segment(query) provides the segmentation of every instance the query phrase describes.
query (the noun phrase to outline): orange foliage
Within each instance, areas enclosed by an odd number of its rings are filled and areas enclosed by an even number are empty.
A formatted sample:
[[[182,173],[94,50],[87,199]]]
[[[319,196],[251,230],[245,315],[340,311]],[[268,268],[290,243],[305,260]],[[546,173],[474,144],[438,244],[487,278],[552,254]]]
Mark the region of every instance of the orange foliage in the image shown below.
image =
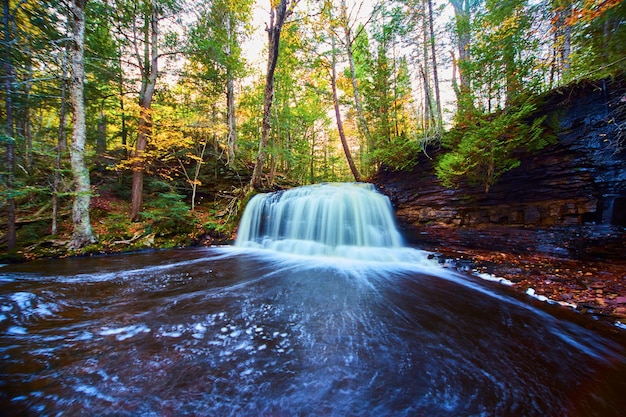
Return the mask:
[[[622,0],[584,0],[582,7],[575,7],[572,11],[572,13],[565,23],[567,25],[572,25],[578,22],[590,22],[598,18],[607,11],[620,4],[621,4]]]

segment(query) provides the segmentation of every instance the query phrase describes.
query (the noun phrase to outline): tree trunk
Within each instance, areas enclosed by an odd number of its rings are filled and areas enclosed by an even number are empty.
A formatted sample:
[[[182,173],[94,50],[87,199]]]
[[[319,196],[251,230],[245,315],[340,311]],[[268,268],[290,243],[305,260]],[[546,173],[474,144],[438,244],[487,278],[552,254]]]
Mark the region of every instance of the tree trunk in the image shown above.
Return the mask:
[[[51,234],[56,235],[58,231],[58,198],[60,182],[61,160],[62,154],[67,151],[66,119],[67,97],[67,48],[62,59],[61,68],[62,73],[60,87],[61,90],[59,116],[59,124],[57,134],[57,142],[55,162],[55,168],[53,182],[52,205],[52,217]]]
[[[96,147],[96,154],[101,155],[105,153],[107,149],[106,137],[107,127],[107,119],[106,114],[104,110],[104,105],[102,105],[100,111],[100,116],[98,120],[97,126]]]
[[[73,0],[70,4],[70,17],[72,29],[71,56],[71,67],[70,98],[73,109],[73,126],[72,143],[70,147],[70,157],[75,186],[75,194],[73,208],[73,233],[69,248],[78,249],[96,241],[90,222],[89,208],[91,191],[89,173],[84,160],[86,133],[85,111],[83,94],[84,84],[84,50],[85,10],[86,0]]]
[[[348,59],[354,98],[357,115],[359,122],[359,126],[363,133],[366,139],[366,142],[370,151],[372,151],[375,146],[372,139],[367,122],[365,118],[358,85],[354,60],[352,49],[353,41],[347,14],[347,9],[345,0],[342,0],[341,5],[342,22],[344,27],[346,52]]]
[[[19,106],[14,111],[15,128],[17,136],[22,138],[24,144],[23,151],[23,161],[24,167],[29,173],[32,172],[34,161],[30,111],[31,103],[32,80],[34,77],[32,60],[28,60],[23,66],[26,68],[26,79],[20,83],[23,86],[20,90],[20,94],[23,98],[25,105]],[[31,54],[27,52],[28,56]]]
[[[235,112],[235,101],[234,76],[230,65],[227,65],[227,87],[226,91],[227,105],[227,115],[228,135],[227,142],[228,150],[227,163],[230,167],[234,165],[237,151],[237,136]],[[226,44],[226,54],[231,55],[231,44],[235,39],[234,29],[232,27],[232,17],[231,13],[228,13],[225,20],[228,37],[228,41]]]
[[[151,14],[145,17],[144,34],[144,58],[137,57],[142,71],[142,83],[139,100],[140,114],[138,125],[138,133],[136,146],[133,158],[133,177],[131,193],[131,206],[130,221],[140,221],[143,204],[143,177],[145,165],[145,152],[149,138],[152,132],[152,116],[151,105],[154,93],[158,71],[158,23],[157,8],[154,0],[152,0]]]
[[[3,64],[5,81],[5,89],[6,139],[6,171],[7,179],[6,183],[7,193],[7,240],[8,252],[15,251],[16,244],[15,210],[16,212],[15,200],[13,196],[15,159],[14,158],[14,137],[15,133],[13,115],[13,92],[15,85],[15,73],[11,55],[12,33],[10,26],[10,15],[9,0],[3,0],[3,26],[5,46],[5,53],[6,57]]]
[[[471,60],[470,50],[471,34],[471,30],[470,26],[471,22],[471,10],[470,3],[476,0],[449,0],[453,6],[455,15],[455,28],[458,41],[458,55],[457,66],[459,77],[460,87],[456,90],[457,96],[457,103],[458,111],[462,112],[470,109],[473,105],[470,94],[470,79],[467,73],[466,66]]]
[[[279,52],[280,36],[285,20],[291,12],[288,8],[289,3],[296,4],[298,0],[281,0],[279,4],[271,9],[270,16],[270,23],[266,28],[269,37],[268,58],[268,64],[266,78],[266,83],[264,93],[263,118],[260,143],[255,166],[250,183],[251,188],[259,189],[261,185],[261,180],[263,173],[263,168],[266,158],[266,148],[269,140],[269,136],[271,125],[271,110],[274,94],[274,78]]]
[[[333,96],[333,103],[336,119],[338,131],[347,161],[355,181],[360,182],[360,176],[353,159],[348,145],[343,126],[339,105],[338,95],[336,81],[337,76],[336,73],[336,57],[334,37],[332,39],[332,51],[331,74],[331,84]]]
[[[564,73],[570,69],[571,36],[572,28],[570,23],[566,22],[571,18],[572,10],[572,6],[571,2],[564,2],[563,9],[561,12],[560,20],[564,22],[559,28],[562,38],[560,52],[561,64]]]
[[[235,112],[235,104],[234,81],[229,71],[227,83],[227,107],[228,141],[228,154],[227,163],[230,167],[234,165],[237,151],[237,136]]]
[[[430,39],[428,35],[428,24],[425,11],[422,15],[422,31],[423,41],[422,60],[423,64],[420,69],[424,85],[424,105],[425,109],[424,120],[425,120],[424,129],[428,132],[433,125],[435,120],[433,112],[433,105],[431,95],[430,73],[429,68],[429,49],[428,44]],[[426,10],[426,0],[423,0],[421,5],[424,11]]]
[[[119,53],[120,57],[119,64],[118,84],[119,92],[119,97],[121,116],[121,133],[120,131],[121,139],[121,143],[126,150],[128,131],[126,124],[126,117],[124,101],[124,86],[123,82],[122,59],[122,52],[120,49]],[[125,151],[126,155],[129,154]]]
[[[435,93],[436,117],[437,129],[440,130],[442,129],[442,123],[443,115],[442,117],[441,98],[439,84],[438,69],[436,53],[433,12],[432,0],[427,0],[428,4],[428,16],[430,36],[431,55],[433,70],[433,81]]]
[[[432,120],[433,120],[432,115],[432,102],[430,94],[430,88],[428,88],[429,83],[426,72],[424,67],[420,67],[420,70],[425,88],[424,87],[425,99],[425,105],[424,124],[424,128],[427,132],[431,126]]]

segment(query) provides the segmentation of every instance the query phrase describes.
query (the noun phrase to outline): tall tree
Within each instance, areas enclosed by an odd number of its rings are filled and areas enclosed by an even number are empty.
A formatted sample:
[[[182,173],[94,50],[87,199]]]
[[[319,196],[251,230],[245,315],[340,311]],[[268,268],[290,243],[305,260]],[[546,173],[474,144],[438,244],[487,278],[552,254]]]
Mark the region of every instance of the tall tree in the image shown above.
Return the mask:
[[[336,69],[337,65],[337,60],[336,56],[337,52],[335,46],[335,38],[331,35],[332,48],[331,49],[331,84],[333,96],[333,104],[336,120],[338,131],[343,149],[351,172],[355,181],[359,182],[361,180],[360,175],[352,157],[349,145],[347,141],[343,125],[339,103],[339,100],[337,88],[337,73]]]
[[[3,0],[3,36],[4,46],[3,50],[4,54],[3,62],[5,95],[6,126],[3,140],[6,147],[6,166],[7,210],[8,217],[7,224],[7,244],[9,252],[14,250],[16,245],[15,213],[16,209],[15,200],[13,193],[14,181],[15,153],[15,132],[13,114],[13,97],[15,85],[15,73],[12,55],[13,34],[9,0]]]
[[[265,27],[269,37],[268,54],[268,58],[266,80],[264,93],[263,114],[263,119],[260,139],[256,161],[250,183],[250,187],[256,189],[260,188],[266,156],[266,149],[269,139],[271,124],[271,110],[274,94],[274,76],[278,60],[280,44],[280,37],[283,26],[286,20],[292,13],[299,0],[281,0],[277,5],[275,0],[271,0],[270,23]]]
[[[611,75],[625,67],[626,55],[626,2],[620,0],[584,1],[578,1],[574,2],[571,17],[566,23],[572,27],[571,43],[570,66],[569,70],[564,74],[563,81],[567,82],[573,80],[583,78],[601,78]]]
[[[353,49],[355,42],[359,36],[367,36],[365,31],[366,25],[362,24],[357,27],[357,32],[354,36],[352,28],[353,23],[350,18],[345,0],[342,0],[340,8],[340,23],[343,28],[344,35],[344,39],[343,43],[346,51],[349,66],[354,102],[359,122],[359,126],[365,136],[366,142],[370,148],[373,148],[372,136],[364,112],[361,97],[360,88],[358,81]],[[371,14],[366,23],[368,23],[374,18],[377,13],[377,9],[374,9]]]
[[[85,163],[85,147],[86,137],[85,108],[83,90],[85,72],[84,69],[85,6],[88,0],[72,0],[69,4],[70,19],[72,32],[72,39],[70,53],[71,68],[70,93],[70,99],[73,111],[73,127],[72,142],[70,147],[71,163],[75,186],[75,193],[73,207],[73,233],[70,247],[76,249],[83,247],[96,241],[91,227],[89,210],[91,191],[89,172]]]
[[[156,0],[149,0],[142,11],[143,15],[143,52],[139,51],[139,45],[135,43],[135,59],[141,74],[141,86],[139,94],[139,106],[140,110],[136,145],[133,157],[133,172],[131,196],[131,210],[130,217],[131,221],[138,221],[143,207],[143,181],[145,158],[144,154],[152,131],[152,112],[151,107],[157,81],[159,56],[158,46],[159,36],[159,23],[158,6]]]
[[[208,9],[202,9],[198,20],[192,30],[190,38],[191,53],[193,60],[201,63],[199,78],[210,82],[216,93],[225,93],[226,101],[226,121],[228,129],[226,141],[227,149],[227,163],[232,166],[235,162],[235,158],[238,148],[238,143],[235,102],[235,88],[236,80],[244,74],[245,59],[242,55],[241,42],[248,29],[252,14],[252,0],[216,0],[211,2]]]
[[[438,67],[436,45],[436,39],[434,27],[433,6],[433,0],[427,0],[428,9],[429,39],[429,43],[431,51],[431,55],[433,76],[433,81],[435,93],[436,123],[437,131],[441,131],[443,119],[441,101],[441,96],[439,84],[440,84],[438,72]]]
[[[568,71],[570,67],[571,40],[572,30],[571,20],[572,8],[572,2],[567,0],[552,0],[551,3],[553,15],[551,30],[554,38],[552,51],[553,53],[553,61],[550,74],[550,87],[562,77],[563,73]]]
[[[470,48],[472,41],[472,23],[473,15],[478,4],[482,0],[449,0],[454,9],[454,36],[456,43],[458,56],[453,55],[453,64],[455,72],[459,78],[453,77],[453,86],[457,99],[457,112],[462,115],[473,107],[473,100],[471,99],[470,86],[469,66],[471,62],[471,57]]]
[[[469,66],[472,79],[471,92],[473,99],[488,112],[509,104],[514,104],[516,100],[526,88],[534,88],[539,82],[540,74],[533,70],[539,61],[537,39],[530,36],[533,20],[536,16],[537,6],[526,0],[510,0],[504,3],[491,0],[486,2],[484,11],[475,17],[475,41],[470,47],[472,61]]]

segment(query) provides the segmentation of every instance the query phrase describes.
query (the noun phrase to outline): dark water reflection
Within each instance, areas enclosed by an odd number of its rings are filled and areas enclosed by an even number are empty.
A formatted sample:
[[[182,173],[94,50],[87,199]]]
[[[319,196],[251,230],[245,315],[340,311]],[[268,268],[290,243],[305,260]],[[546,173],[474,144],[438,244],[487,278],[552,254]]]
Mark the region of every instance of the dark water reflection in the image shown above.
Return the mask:
[[[297,415],[378,416],[619,416],[626,408],[626,344],[623,339],[603,335],[519,301],[497,287],[426,264],[409,267],[373,266],[360,263],[329,264],[314,258],[295,260],[264,257],[225,248],[172,251],[108,257],[37,262],[0,269],[0,415],[37,415],[204,416],[293,416]]]

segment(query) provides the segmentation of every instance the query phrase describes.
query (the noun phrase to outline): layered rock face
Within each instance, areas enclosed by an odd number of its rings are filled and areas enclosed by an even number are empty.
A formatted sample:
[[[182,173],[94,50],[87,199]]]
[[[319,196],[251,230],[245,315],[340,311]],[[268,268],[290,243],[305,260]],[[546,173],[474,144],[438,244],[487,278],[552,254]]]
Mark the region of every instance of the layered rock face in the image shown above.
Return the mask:
[[[587,82],[561,89],[548,95],[538,114],[547,114],[546,125],[558,139],[556,143],[532,155],[521,155],[521,166],[504,174],[486,195],[482,187],[462,185],[455,189],[444,188],[434,174],[433,164],[440,152],[435,151],[420,155],[418,165],[410,172],[394,172],[382,169],[376,180],[382,192],[387,194],[394,204],[399,225],[410,243],[427,247],[448,247],[452,249],[485,249],[513,253],[541,252],[550,255],[577,258],[605,258],[626,259],[626,81],[623,77],[593,83]]]

